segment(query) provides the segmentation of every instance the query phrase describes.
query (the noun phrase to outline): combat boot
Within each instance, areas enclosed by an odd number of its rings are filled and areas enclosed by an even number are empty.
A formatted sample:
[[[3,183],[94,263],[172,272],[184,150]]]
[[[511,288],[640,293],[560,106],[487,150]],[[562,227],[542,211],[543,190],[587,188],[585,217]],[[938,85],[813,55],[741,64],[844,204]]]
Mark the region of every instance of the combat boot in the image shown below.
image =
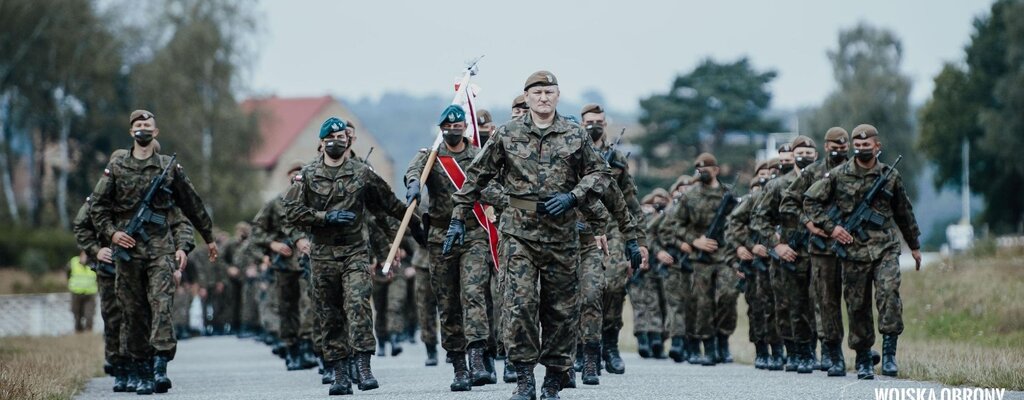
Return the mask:
[[[576,380],[576,371],[570,368],[564,372],[562,381],[561,382],[561,387],[564,388],[573,388],[573,389],[577,387]]]
[[[137,372],[140,379],[135,391],[137,395],[149,395],[153,394],[155,385],[154,380],[153,359],[145,359],[147,360],[137,361],[136,364]]]
[[[857,350],[856,354],[855,367],[857,371],[857,379],[864,380],[874,380],[874,374],[870,350]]]
[[[776,371],[783,370],[785,355],[783,343],[771,343],[771,358],[770,362],[767,366],[767,369],[771,371]]]
[[[470,346],[468,350],[469,366],[469,374],[473,386],[483,386],[489,381],[489,375],[484,364],[483,355],[484,349],[481,343],[477,342]],[[458,360],[453,359],[453,363]]]
[[[637,340],[637,349],[638,353],[641,358],[650,358],[652,354],[651,346],[649,341],[648,332],[639,332],[635,335]]]
[[[117,360],[112,363],[114,376],[114,384],[112,388],[113,392],[127,392],[128,372],[127,364],[125,361]]]
[[[755,341],[755,358],[754,365],[756,369],[766,369],[768,366],[768,360],[770,357],[768,353],[768,347],[766,343],[762,341]]]
[[[348,372],[350,368],[349,366],[350,358],[343,358],[333,363],[333,367],[327,369],[331,375],[331,385],[329,388],[329,395],[352,395],[353,393],[352,384]]]
[[[829,345],[823,340],[820,342],[821,356],[819,366],[819,370],[823,371],[827,371],[831,368],[832,362],[832,352]]]
[[[378,381],[376,379],[372,374],[370,362],[371,352],[361,352],[356,355],[358,378],[358,389],[362,391],[375,389],[379,387]]]
[[[425,366],[437,366],[438,364],[437,350],[436,345],[425,345],[427,353],[427,358],[425,361]]]
[[[287,350],[285,360],[286,369],[289,371],[301,370],[300,355],[299,347],[297,343],[287,346]]]
[[[839,377],[846,376],[846,371],[845,358],[842,350],[841,343],[831,343],[827,345],[831,356],[830,358],[832,362],[827,374],[829,377]]]
[[[882,360],[881,373],[886,376],[894,377],[898,375],[898,367],[896,361],[897,342],[898,336],[894,335],[883,335],[882,354]]]
[[[512,362],[509,361],[507,357],[503,361],[504,365],[503,370],[503,381],[506,383],[510,383],[517,382],[518,378],[517,376],[517,372]]]
[[[669,351],[669,356],[674,362],[679,363],[685,361],[684,352],[684,338],[680,336],[675,336],[671,338],[671,343]]]
[[[651,346],[651,356],[655,359],[665,359],[664,350],[664,341],[661,333],[655,332],[648,332],[649,341]]]
[[[564,372],[548,367],[546,371],[543,383],[540,392],[539,400],[559,400],[560,398],[558,393],[560,393],[562,380],[563,380]]]
[[[813,345],[810,343],[799,343],[795,346],[799,352],[797,356],[797,373],[804,374],[810,373],[814,370],[812,361]]]
[[[603,353],[605,364],[605,368],[607,372],[615,374],[624,374],[625,370],[624,363],[620,355],[617,344],[618,340],[618,334],[616,330],[607,330],[602,334],[603,346],[604,346]]]
[[[578,372],[581,372],[583,368],[583,364],[582,355],[584,351],[584,345],[581,340],[581,343],[577,343],[576,350],[576,357],[573,364],[573,369]]]
[[[729,348],[729,335],[718,335],[717,342],[718,357],[721,363],[733,363],[734,361]]]
[[[817,370],[821,368],[821,365],[817,356],[816,348],[817,340],[812,340],[808,345],[808,354],[810,366],[812,369]]]
[[[299,346],[300,352],[300,367],[303,369],[310,369],[318,366],[318,359],[314,353],[313,348],[313,342],[309,339],[302,339]]]
[[[784,341],[786,352],[787,353],[786,358],[784,369],[787,372],[796,372],[798,364],[797,356],[799,352],[796,348],[795,342],[791,341]]]
[[[449,389],[454,392],[469,391],[472,389],[471,375],[467,366],[466,358],[466,354],[461,352],[452,352],[447,355],[452,358],[452,364],[454,371],[454,377]]]
[[[345,358],[336,362],[333,364],[328,363],[321,358],[321,363],[325,366],[322,368],[321,377],[322,384],[330,384],[334,382],[335,369],[339,364],[343,367],[348,368],[348,360]],[[348,376],[347,372],[345,376]]]
[[[600,344],[595,342],[585,344],[582,356],[583,363],[582,380],[583,384],[588,385],[599,385],[600,355]]]
[[[702,363],[703,356],[702,356],[700,347],[702,342],[698,339],[690,338],[686,338],[687,362],[694,365],[697,365]]]
[[[391,334],[390,337],[389,342],[392,348],[391,352],[391,356],[398,356],[403,350],[401,345],[401,341],[398,334]]]
[[[115,371],[114,364],[110,362],[111,361],[105,359],[103,369],[104,369],[104,373],[109,376],[113,376],[115,375]]]
[[[168,358],[164,356],[154,356],[154,393],[166,393],[172,386],[171,380],[167,376],[167,368]]]
[[[517,376],[517,385],[509,400],[536,400],[536,384],[534,374],[534,364],[530,363],[514,363]]]
[[[384,342],[382,341],[378,341],[378,346],[376,354],[377,357],[385,357],[386,355],[386,346]]]
[[[708,339],[702,339],[703,345],[704,354],[700,361],[702,366],[715,366],[717,362],[718,357],[717,352],[717,348],[716,339],[712,338]]]
[[[487,372],[488,376],[486,384],[497,384],[497,377],[495,367],[495,352],[491,350],[484,350],[484,365]]]
[[[129,359],[128,361],[124,361],[124,365],[126,376],[126,392],[135,392],[139,384],[139,368],[136,361]]]

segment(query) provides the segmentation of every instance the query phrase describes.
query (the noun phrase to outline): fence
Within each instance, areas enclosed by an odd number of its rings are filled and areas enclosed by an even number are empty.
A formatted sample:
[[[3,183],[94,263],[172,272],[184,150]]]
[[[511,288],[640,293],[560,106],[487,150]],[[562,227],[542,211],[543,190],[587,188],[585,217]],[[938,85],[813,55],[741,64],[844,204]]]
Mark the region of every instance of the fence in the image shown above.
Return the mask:
[[[11,295],[0,295],[0,337],[9,336],[53,336],[74,333],[74,322],[70,307],[71,297],[70,293],[50,293],[48,294]],[[97,299],[97,307],[94,316],[94,331],[102,332],[103,324]]]

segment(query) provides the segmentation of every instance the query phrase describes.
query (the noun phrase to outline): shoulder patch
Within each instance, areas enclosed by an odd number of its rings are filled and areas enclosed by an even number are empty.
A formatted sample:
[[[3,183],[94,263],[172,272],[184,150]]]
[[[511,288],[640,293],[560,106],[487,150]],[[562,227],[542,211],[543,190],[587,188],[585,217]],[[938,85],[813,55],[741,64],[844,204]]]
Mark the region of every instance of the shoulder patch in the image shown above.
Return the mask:
[[[104,176],[110,176],[111,172],[109,168],[105,168],[103,172]]]
[[[293,179],[293,182],[300,182],[303,180],[303,176],[300,172],[300,174],[295,175]]]

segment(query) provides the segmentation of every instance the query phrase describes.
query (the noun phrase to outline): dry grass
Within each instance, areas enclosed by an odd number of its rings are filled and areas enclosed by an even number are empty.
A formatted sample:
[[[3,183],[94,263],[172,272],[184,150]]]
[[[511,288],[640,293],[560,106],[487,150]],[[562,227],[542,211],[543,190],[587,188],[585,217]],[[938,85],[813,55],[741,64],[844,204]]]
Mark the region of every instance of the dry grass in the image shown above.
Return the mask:
[[[103,349],[102,337],[97,334],[79,334],[59,337],[16,337],[0,338],[0,399],[32,400],[37,399],[69,399],[82,388],[90,378],[102,375]]]
[[[35,279],[29,274],[22,270],[11,268],[0,268],[0,294],[52,293],[53,292],[61,292],[67,290],[67,277],[66,272],[55,271],[46,273],[40,279]]]

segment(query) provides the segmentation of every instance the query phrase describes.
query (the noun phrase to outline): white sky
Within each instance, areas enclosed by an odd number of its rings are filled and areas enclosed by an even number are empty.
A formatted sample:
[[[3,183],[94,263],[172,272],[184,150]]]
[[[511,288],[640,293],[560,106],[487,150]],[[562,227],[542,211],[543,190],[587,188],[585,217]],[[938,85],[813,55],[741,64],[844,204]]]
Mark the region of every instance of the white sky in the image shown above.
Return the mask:
[[[418,95],[448,92],[465,61],[485,53],[476,81],[483,89],[484,104],[505,104],[521,92],[522,82],[533,71],[547,68],[558,77],[563,96],[576,100],[583,91],[593,88],[602,92],[612,107],[625,111],[637,111],[639,98],[666,91],[676,75],[690,70],[704,57],[730,62],[746,54],[758,69],[775,69],[779,74],[773,85],[773,107],[785,109],[817,105],[835,88],[825,51],[836,47],[838,31],[863,20],[895,31],[904,43],[903,71],[913,79],[912,101],[919,104],[930,96],[932,80],[945,62],[962,60],[974,17],[989,10],[991,2],[978,0],[736,1],[534,1],[398,1],[262,0],[257,7],[264,21],[250,89],[257,93],[285,96],[332,95],[353,99],[396,90]],[[461,24],[456,22],[468,18],[475,22]]]

